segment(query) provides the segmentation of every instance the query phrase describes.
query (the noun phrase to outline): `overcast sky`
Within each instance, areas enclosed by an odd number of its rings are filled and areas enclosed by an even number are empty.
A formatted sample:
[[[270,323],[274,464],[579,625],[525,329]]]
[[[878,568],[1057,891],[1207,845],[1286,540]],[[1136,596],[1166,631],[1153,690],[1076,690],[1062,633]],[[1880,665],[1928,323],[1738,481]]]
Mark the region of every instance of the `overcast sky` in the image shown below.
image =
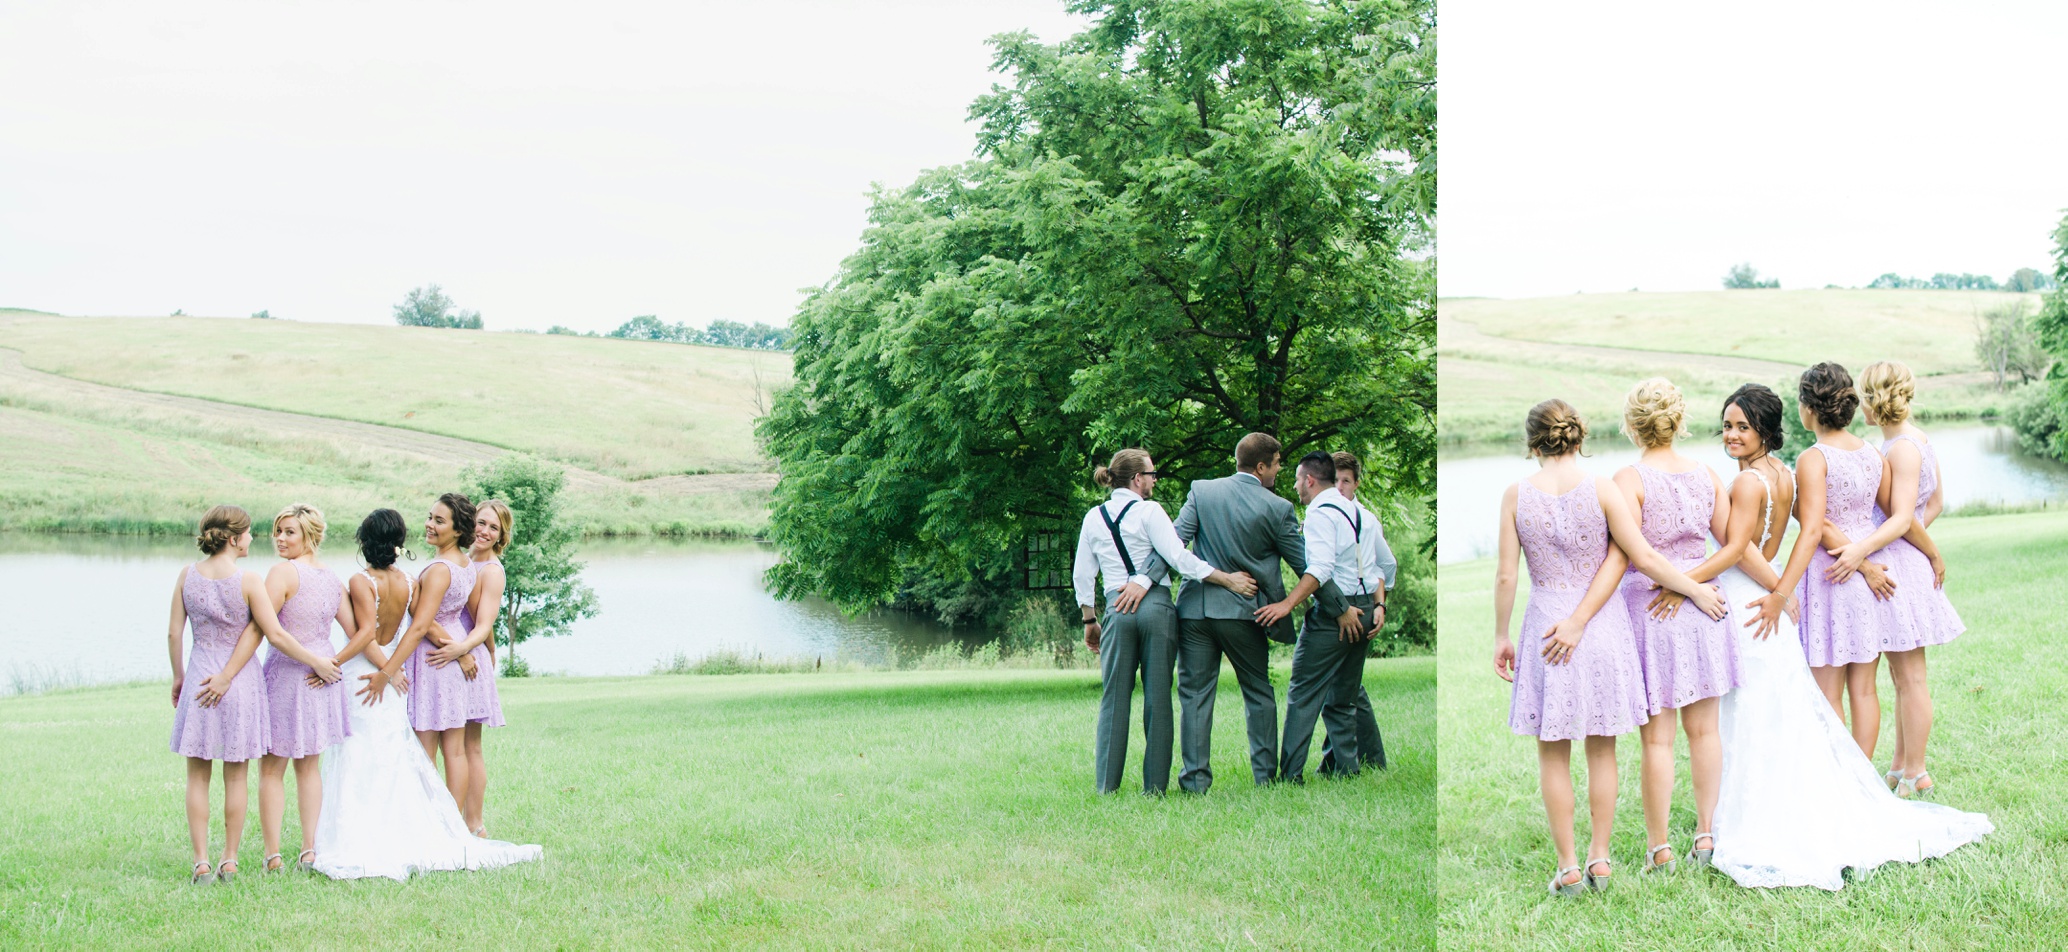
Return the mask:
[[[247,314],[261,309],[300,320],[390,322],[390,306],[414,285],[437,282],[462,306],[479,309],[490,327],[608,329],[636,314],[701,325],[713,319],[786,323],[805,287],[824,283],[858,243],[871,181],[901,186],[923,169],[969,159],[974,141],[966,107],[995,81],[987,36],[1024,28],[1053,43],[1080,28],[1058,0],[783,0],[653,3],[298,3],[8,2],[0,9],[0,305],[82,314]]]
[[[2061,64],[2068,59],[2068,3],[1979,0],[1957,3],[1736,0],[1704,3],[1472,0],[1442,6],[1440,280],[1444,296],[1524,297],[1588,291],[1716,289],[1729,266],[1746,260],[1787,287],[1861,286],[1883,273],[1975,272],[2003,279],[2019,266],[2050,269],[2051,234],[2068,206],[2068,123],[2062,120]]]

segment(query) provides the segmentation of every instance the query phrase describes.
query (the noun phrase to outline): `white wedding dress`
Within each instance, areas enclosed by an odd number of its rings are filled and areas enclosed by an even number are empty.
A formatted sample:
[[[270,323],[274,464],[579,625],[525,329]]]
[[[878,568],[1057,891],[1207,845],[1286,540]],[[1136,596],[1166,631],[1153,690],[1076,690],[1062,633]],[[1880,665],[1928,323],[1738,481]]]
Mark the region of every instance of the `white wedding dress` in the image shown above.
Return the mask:
[[[390,690],[380,702],[366,706],[355,694],[349,711],[350,736],[327,750],[322,758],[323,800],[315,842],[315,870],[335,879],[378,877],[405,880],[413,873],[436,870],[478,870],[538,859],[544,854],[541,845],[521,845],[475,837],[466,828],[455,801],[410,726],[405,697]],[[361,655],[343,665],[343,680],[358,690],[358,678],[376,669]]]
[[[1897,797],[1887,788],[1813,680],[1794,623],[1783,614],[1779,628],[1767,639],[1753,639],[1744,606],[1770,593],[1735,566],[1719,577],[1739,641],[1740,685],[1723,697],[1720,714],[1723,766],[1714,826],[1714,864],[1745,888],[1809,886],[1839,891],[1849,868],[1856,877],[1890,861],[1916,862],[1944,855],[1993,831],[1987,816]],[[1763,551],[1770,518],[1763,518],[1758,550]],[[1773,493],[1768,483],[1766,505],[1770,517]]]

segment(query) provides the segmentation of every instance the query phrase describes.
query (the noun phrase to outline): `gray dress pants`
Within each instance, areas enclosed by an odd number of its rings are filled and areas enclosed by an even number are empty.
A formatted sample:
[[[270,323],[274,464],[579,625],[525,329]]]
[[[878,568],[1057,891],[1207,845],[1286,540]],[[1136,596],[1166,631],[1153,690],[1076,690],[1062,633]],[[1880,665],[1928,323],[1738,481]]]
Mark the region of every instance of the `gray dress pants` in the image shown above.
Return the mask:
[[[1277,717],[1275,695],[1268,674],[1268,641],[1265,628],[1251,621],[1239,619],[1185,619],[1180,622],[1178,691],[1181,708],[1181,747],[1184,761],[1179,786],[1190,792],[1205,793],[1213,783],[1210,762],[1212,724],[1222,657],[1226,657],[1234,669],[1243,697],[1252,771],[1255,782],[1261,785],[1277,779]]]
[[[1335,618],[1323,616],[1318,607],[1308,610],[1295,648],[1289,687],[1285,731],[1279,773],[1282,779],[1302,782],[1307,758],[1317,721],[1325,721],[1333,742],[1331,773],[1354,775],[1359,771],[1358,744],[1353,704],[1361,683],[1366,646],[1362,640],[1351,642],[1340,639]],[[1370,616],[1375,598],[1370,595],[1350,595],[1347,600]]]
[[[1170,778],[1174,730],[1172,692],[1178,640],[1178,622],[1171,594],[1166,584],[1151,588],[1132,615],[1108,611],[1101,621],[1100,659],[1103,686],[1097,721],[1094,767],[1098,793],[1118,790],[1124,778],[1133,694],[1138,672],[1144,691],[1142,718],[1146,745],[1143,769],[1144,792],[1163,793]],[[1107,595],[1109,606],[1116,592]]]
[[[1367,691],[1360,682],[1351,703],[1355,727],[1355,742],[1354,757],[1346,758],[1366,767],[1383,769],[1387,766],[1383,742]],[[1325,735],[1321,760],[1316,773],[1325,776],[1337,775],[1338,746],[1335,734],[1331,732]]]

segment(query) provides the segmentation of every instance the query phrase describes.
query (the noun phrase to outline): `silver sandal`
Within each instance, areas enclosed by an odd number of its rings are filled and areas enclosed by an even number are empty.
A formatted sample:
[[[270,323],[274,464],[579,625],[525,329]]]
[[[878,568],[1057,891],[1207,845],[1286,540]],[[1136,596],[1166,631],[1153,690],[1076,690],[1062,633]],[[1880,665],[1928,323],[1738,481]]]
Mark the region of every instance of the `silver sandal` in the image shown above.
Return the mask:
[[[1899,784],[1903,777],[1899,770],[1892,769],[1885,774],[1883,779],[1888,788],[1893,791]]]
[[[226,859],[217,865],[216,870],[215,883],[219,885],[228,885],[236,878],[237,870],[237,862],[233,859]]]
[[[310,872],[315,869],[314,858],[316,852],[312,849],[305,849],[298,855],[297,870],[303,872]]]
[[[1935,782],[1921,789],[1917,785],[1919,781],[1927,781],[1931,779],[1928,771],[1922,771],[1913,777],[1905,777],[1899,780],[1894,792],[1899,798],[1910,799],[1928,796],[1936,787]]]
[[[1586,865],[1584,873],[1584,881],[1589,889],[1598,892],[1606,891],[1613,879],[1613,871],[1612,862],[1607,856],[1589,860]],[[1592,871],[1597,864],[1610,866],[1610,871],[1608,875],[1598,876]]]
[[[1651,847],[1647,854],[1647,864],[1641,869],[1641,874],[1650,874],[1654,872],[1672,873],[1676,870],[1677,859],[1673,854],[1670,844],[1662,843]],[[1666,853],[1667,857],[1666,861],[1662,863],[1655,861],[1660,852]]]
[[[284,871],[285,865],[282,854],[276,852],[265,857],[262,862],[262,874],[269,875]],[[274,861],[281,861],[279,866],[274,865]]]
[[[216,874],[212,865],[209,861],[203,860],[194,863],[190,883],[194,885],[208,885],[213,884],[216,878]]]
[[[1581,866],[1571,866],[1558,870],[1549,882],[1548,889],[1550,894],[1558,896],[1577,896],[1582,894],[1587,887],[1584,877],[1575,880],[1569,883],[1563,881],[1567,874],[1581,872]]]
[[[1697,832],[1694,837],[1690,852],[1686,857],[1695,868],[1708,868],[1712,866],[1715,838],[1714,834],[1709,832]],[[1697,843],[1704,838],[1711,840],[1711,847],[1706,849],[1694,847],[1693,843]]]

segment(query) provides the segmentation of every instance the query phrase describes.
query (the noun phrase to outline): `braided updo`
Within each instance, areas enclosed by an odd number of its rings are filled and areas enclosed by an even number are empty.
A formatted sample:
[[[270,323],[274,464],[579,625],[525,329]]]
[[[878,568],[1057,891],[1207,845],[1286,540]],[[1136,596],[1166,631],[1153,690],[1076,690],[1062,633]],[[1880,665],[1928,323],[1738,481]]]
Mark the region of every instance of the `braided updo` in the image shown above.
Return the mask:
[[[1526,422],[1526,441],[1529,452],[1532,456],[1548,458],[1566,455],[1580,450],[1588,433],[1586,424],[1574,408],[1561,399],[1553,398],[1539,403],[1530,410]]]
[[[217,505],[209,510],[201,520],[197,533],[196,542],[199,549],[204,555],[212,556],[224,550],[228,545],[251,529],[252,521],[246,510],[234,505]]]
[[[1639,448],[1646,449],[1669,445],[1674,441],[1688,435],[1685,426],[1685,401],[1680,391],[1667,378],[1655,377],[1641,381],[1630,390],[1626,398],[1622,430]]]
[[[1851,424],[1859,402],[1859,397],[1850,375],[1843,366],[1833,362],[1822,362],[1805,371],[1799,379],[1798,397],[1802,407],[1809,411],[1821,427],[1831,430],[1843,430]]]
[[[1895,361],[1882,361],[1870,365],[1863,370],[1859,380],[1859,390],[1871,423],[1878,425],[1900,424],[1909,417],[1909,405],[1915,394],[1915,381],[1912,373],[1906,365]]]

